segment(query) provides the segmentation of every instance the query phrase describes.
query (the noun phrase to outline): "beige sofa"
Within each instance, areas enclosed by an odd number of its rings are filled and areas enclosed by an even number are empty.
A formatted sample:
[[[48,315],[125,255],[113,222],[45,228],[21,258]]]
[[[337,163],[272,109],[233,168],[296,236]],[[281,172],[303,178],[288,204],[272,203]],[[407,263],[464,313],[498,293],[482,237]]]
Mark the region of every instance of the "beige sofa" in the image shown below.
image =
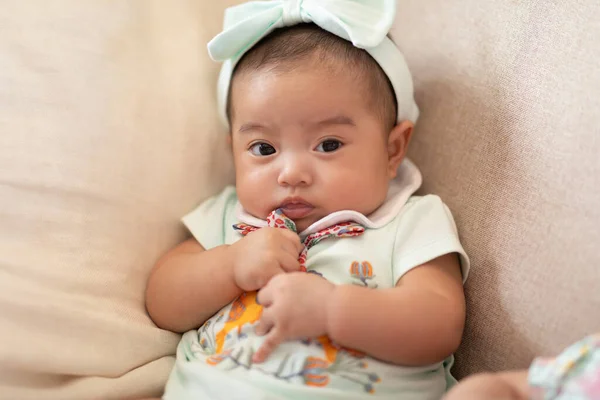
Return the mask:
[[[233,2],[208,0],[25,0],[1,0],[0,5],[0,399],[118,399],[159,395],[170,369],[178,336],[155,328],[144,310],[144,283],[157,256],[186,236],[178,218],[233,179],[224,133],[216,118],[214,92],[217,66],[208,60],[204,45],[220,28],[222,8]],[[423,191],[439,193],[453,210],[473,266],[467,289],[469,314],[464,343],[457,355],[456,374],[527,366],[534,355],[552,353],[589,332],[600,331],[600,110],[600,3],[595,0],[564,1],[502,0],[401,0],[393,37],[405,53],[415,77],[417,99],[423,112],[410,153],[426,177]]]

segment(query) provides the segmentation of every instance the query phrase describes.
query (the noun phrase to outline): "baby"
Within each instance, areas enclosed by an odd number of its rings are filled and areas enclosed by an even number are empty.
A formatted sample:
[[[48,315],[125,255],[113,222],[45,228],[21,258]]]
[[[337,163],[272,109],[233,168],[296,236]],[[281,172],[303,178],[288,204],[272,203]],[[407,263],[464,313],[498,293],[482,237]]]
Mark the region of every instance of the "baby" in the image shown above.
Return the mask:
[[[212,58],[225,61],[219,80],[219,100],[224,121],[228,124],[236,174],[236,185],[208,200],[182,219],[193,237],[170,251],[157,263],[149,279],[146,300],[148,312],[159,327],[185,333],[178,347],[176,364],[166,387],[164,399],[353,399],[374,398],[439,400],[454,382],[449,370],[462,335],[465,317],[463,283],[470,267],[450,212],[438,196],[414,196],[422,181],[419,171],[405,156],[419,110],[414,103],[412,80],[402,55],[387,35],[395,16],[395,1],[302,1],[251,2],[227,10],[224,30],[208,45]]]

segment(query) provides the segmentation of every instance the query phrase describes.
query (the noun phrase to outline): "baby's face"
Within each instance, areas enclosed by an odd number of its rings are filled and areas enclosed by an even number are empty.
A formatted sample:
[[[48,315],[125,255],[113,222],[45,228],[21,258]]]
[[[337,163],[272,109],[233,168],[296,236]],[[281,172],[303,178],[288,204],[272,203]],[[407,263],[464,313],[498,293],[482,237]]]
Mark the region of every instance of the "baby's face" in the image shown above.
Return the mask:
[[[233,80],[231,95],[232,109],[231,121],[232,143],[236,172],[236,184],[238,197],[245,211],[264,220],[273,209],[282,208],[284,213],[295,221],[299,232],[330,213],[341,210],[354,210],[368,216],[385,201],[389,180],[393,177],[400,161],[389,157],[388,132],[382,119],[369,103],[371,98],[350,74],[311,63],[289,71],[271,71],[267,69],[244,73]]]

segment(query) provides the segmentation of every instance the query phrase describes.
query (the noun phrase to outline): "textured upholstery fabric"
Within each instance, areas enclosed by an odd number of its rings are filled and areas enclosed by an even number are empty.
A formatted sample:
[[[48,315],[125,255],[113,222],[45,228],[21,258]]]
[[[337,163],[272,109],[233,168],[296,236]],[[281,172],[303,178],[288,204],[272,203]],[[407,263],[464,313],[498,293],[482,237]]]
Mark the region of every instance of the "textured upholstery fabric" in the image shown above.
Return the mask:
[[[119,399],[160,394],[171,367],[178,336],[155,328],[144,309],[144,288],[149,271],[159,255],[184,237],[185,231],[177,220],[202,199],[216,192],[232,177],[225,137],[219,125],[213,100],[217,68],[205,57],[205,44],[220,28],[222,10],[213,7],[214,2],[187,1],[3,0],[0,6],[0,328],[0,399]]]
[[[472,268],[467,288],[468,304],[468,323],[463,345],[457,356],[456,374],[460,376],[476,371],[526,367],[535,354],[553,354],[588,333],[600,330],[600,99],[600,18],[600,2],[583,0],[572,2],[548,1],[421,1],[399,1],[400,14],[393,33],[395,40],[405,52],[416,80],[417,100],[423,113],[412,144],[411,155],[424,172],[425,191],[438,193],[448,204],[455,214],[466,249],[472,258]]]

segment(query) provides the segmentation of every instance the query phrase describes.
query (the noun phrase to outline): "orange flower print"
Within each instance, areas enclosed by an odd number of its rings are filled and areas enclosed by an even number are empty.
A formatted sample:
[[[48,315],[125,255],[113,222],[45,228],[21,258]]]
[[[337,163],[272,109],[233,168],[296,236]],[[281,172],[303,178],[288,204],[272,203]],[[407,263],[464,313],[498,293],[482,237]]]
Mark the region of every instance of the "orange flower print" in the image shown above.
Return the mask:
[[[206,359],[207,364],[214,366],[219,364],[230,356],[231,352],[231,350],[227,350],[219,354],[214,355]]]
[[[328,385],[330,380],[329,376],[327,373],[327,368],[331,365],[326,360],[316,357],[308,357],[305,362],[301,374],[304,380],[304,383],[309,386],[323,387]]]
[[[237,320],[241,318],[246,310],[246,305],[245,307],[244,300],[245,294],[235,300],[232,304],[228,313],[228,317],[227,322],[232,322]]]
[[[350,273],[353,278],[361,282],[365,287],[376,288],[378,284],[368,282],[375,277],[371,263],[367,261],[360,263],[356,261],[353,261],[350,267]]]
[[[247,292],[239,296],[232,304],[228,313],[228,318],[223,328],[216,334],[215,343],[216,343],[215,350],[216,353],[220,353],[223,349],[228,335],[232,332],[237,332],[240,336],[243,325],[252,324],[259,320],[262,313],[262,306],[256,303],[256,292]]]
[[[343,360],[337,360],[332,363],[328,360],[316,357],[310,357],[306,358],[302,369],[299,374],[304,380],[305,385],[309,386],[324,387],[330,385],[330,374],[334,374],[337,377],[362,386],[364,391],[371,394],[375,393],[375,389],[374,385],[381,382],[381,378],[375,373],[367,371],[368,363],[357,359],[347,358],[349,354],[343,355]]]

